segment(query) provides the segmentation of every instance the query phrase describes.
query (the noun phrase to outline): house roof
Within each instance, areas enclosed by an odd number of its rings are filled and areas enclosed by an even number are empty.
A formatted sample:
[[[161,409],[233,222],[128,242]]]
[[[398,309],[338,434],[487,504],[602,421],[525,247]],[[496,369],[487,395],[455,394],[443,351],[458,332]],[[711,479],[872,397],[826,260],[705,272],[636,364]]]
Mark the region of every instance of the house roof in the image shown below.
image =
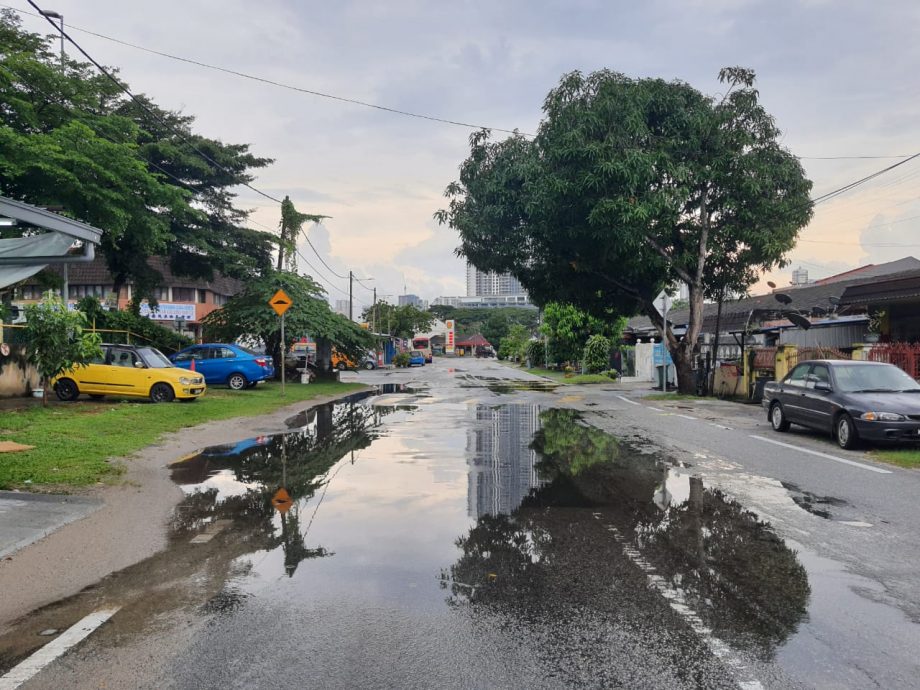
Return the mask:
[[[867,305],[871,303],[883,303],[920,297],[920,271],[914,271],[892,276],[888,279],[871,281],[849,286],[845,289],[840,304],[849,305]]]
[[[242,289],[243,284],[240,280],[216,274],[214,280],[210,281],[175,275],[170,268],[168,261],[163,257],[150,257],[148,261],[148,265],[163,275],[163,285],[173,287],[181,287],[205,289],[209,289],[216,293],[229,296],[236,294]],[[110,273],[103,257],[98,256],[91,262],[69,264],[68,273],[68,280],[71,285],[114,285],[114,279]],[[52,265],[47,268],[63,278],[63,270],[61,266]]]
[[[825,278],[814,281],[814,284],[822,284],[845,281],[855,278],[876,277],[920,269],[920,260],[911,256],[894,261],[881,264],[869,264],[838,274]]]
[[[790,295],[792,302],[787,308],[810,313],[817,307],[828,309],[831,305],[829,297],[841,297],[841,304],[856,306],[866,303],[855,300],[844,302],[843,296],[850,293],[851,288],[862,285],[872,288],[880,285],[879,278],[882,274],[872,271],[870,276],[863,272],[850,279],[826,283],[814,283],[799,287],[776,291]],[[720,325],[720,331],[739,330],[743,328],[752,310],[779,311],[785,307],[775,299],[775,292],[723,303]],[[895,272],[886,283],[920,278],[920,262],[909,256],[910,262],[897,261],[875,267],[889,266],[897,269],[915,262],[919,265],[912,270]],[[702,332],[715,332],[717,304],[704,304]],[[636,333],[657,332],[648,317],[635,317],[628,322],[627,328]],[[689,310],[679,310],[668,314],[668,319],[672,326],[685,326],[689,318]],[[756,319],[756,312],[753,324],[764,319]]]
[[[461,347],[487,347],[491,345],[485,337],[478,333],[477,334],[463,338],[457,341],[456,346]]]

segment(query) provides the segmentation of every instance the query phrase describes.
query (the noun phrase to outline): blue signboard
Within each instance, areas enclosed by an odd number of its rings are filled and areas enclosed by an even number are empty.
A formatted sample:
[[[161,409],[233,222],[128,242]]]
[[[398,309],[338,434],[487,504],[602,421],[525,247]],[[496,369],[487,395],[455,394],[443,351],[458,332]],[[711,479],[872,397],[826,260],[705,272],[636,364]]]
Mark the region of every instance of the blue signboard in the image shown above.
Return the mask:
[[[669,366],[673,364],[672,359],[668,350],[663,343],[654,343],[653,352],[653,365],[656,366],[668,365]]]

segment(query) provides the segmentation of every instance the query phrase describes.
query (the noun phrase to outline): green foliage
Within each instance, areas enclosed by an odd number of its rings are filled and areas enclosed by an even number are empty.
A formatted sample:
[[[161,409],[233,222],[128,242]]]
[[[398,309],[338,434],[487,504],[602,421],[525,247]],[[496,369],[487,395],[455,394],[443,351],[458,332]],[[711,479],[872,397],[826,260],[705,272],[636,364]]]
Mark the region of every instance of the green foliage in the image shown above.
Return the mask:
[[[266,166],[272,161],[251,155],[247,145],[226,144],[194,133],[192,117],[168,111],[145,99],[146,106],[178,133],[156,121],[90,65],[68,58],[62,70],[57,52],[49,50],[49,38],[26,32],[14,12],[0,11],[0,126],[0,193],[35,204],[62,206],[69,215],[104,229],[101,248],[117,286],[132,280],[137,304],[144,298],[152,298],[161,276],[146,263],[151,255],[167,256],[176,274],[211,279],[215,270],[238,278],[249,278],[269,267],[274,237],[244,227],[248,212],[234,206],[236,186],[253,179],[250,171]],[[216,164],[205,161],[191,146],[205,153]]]
[[[515,324],[510,328],[507,336],[500,341],[499,349],[497,354],[498,358],[513,361],[520,361],[526,358],[527,354],[527,345],[530,340],[530,333],[527,328],[519,324]]]
[[[150,345],[167,354],[172,354],[192,344],[192,339],[154,321],[128,310],[116,310],[106,311],[96,297],[89,296],[81,299],[77,304],[77,308],[86,315],[88,323],[96,330],[129,331],[139,337],[141,343]],[[125,337],[120,334],[102,334],[103,340],[110,342],[125,342]]]
[[[536,309],[516,307],[486,308],[459,308],[443,305],[436,305],[429,308],[429,312],[440,320],[453,319],[456,325],[456,332],[466,334],[481,333],[493,346],[498,343],[507,335],[510,328],[513,324],[519,324],[524,326],[531,332],[535,332],[538,326],[539,318],[539,313]]]
[[[493,142],[486,130],[472,135],[470,156],[461,164],[459,181],[448,186],[449,206],[435,216],[460,232],[462,254],[480,269],[513,273],[539,305],[554,301],[571,304],[603,320],[612,311],[618,314],[644,313],[655,323],[662,321],[652,301],[662,288],[684,281],[689,287],[690,315],[686,337],[680,342],[669,329],[665,335],[677,366],[680,388],[694,388],[691,354],[702,324],[701,311],[703,296],[752,284],[759,272],[779,265],[812,215],[809,183],[796,156],[782,147],[780,130],[759,102],[752,71],[731,67],[720,72],[725,94],[717,98],[706,96],[684,82],[632,78],[605,70],[586,75],[579,72],[568,73],[547,96],[538,135],[532,142],[520,135]]]
[[[282,348],[280,330],[281,320],[269,305],[269,300],[279,289],[283,289],[293,301],[285,316],[285,352],[299,337],[307,335],[328,341],[340,352],[354,361],[362,362],[365,352],[375,344],[373,336],[366,330],[331,310],[321,287],[310,278],[283,271],[268,270],[265,275],[248,282],[242,292],[230,299],[224,307],[209,314],[202,320],[207,340],[233,342],[241,338],[257,339],[265,344],[266,352],[272,356],[279,371]]]
[[[620,447],[616,438],[594,427],[584,425],[580,420],[579,413],[571,410],[548,410],[540,415],[542,427],[534,443],[544,460],[544,471],[550,470],[553,475],[560,471],[575,477],[593,465],[616,462],[620,453]]]
[[[98,335],[84,332],[86,321],[85,315],[78,311],[70,311],[60,298],[49,290],[39,303],[27,306],[25,334],[29,362],[33,364],[41,376],[43,387],[47,388],[49,381],[62,372],[82,365],[101,355],[100,340]]]
[[[549,340],[550,360],[555,363],[573,362],[579,359],[590,336],[595,334],[605,336],[611,340],[619,340],[626,322],[625,318],[608,313],[605,318],[598,318],[570,304],[551,302],[545,306],[540,330]]]
[[[398,368],[405,368],[409,367],[410,361],[410,356],[408,352],[399,352],[394,356],[393,361],[394,366]]]
[[[605,371],[609,369],[611,344],[610,340],[602,335],[596,334],[589,337],[584,348],[582,359],[585,368],[588,373],[597,373]]]
[[[433,315],[412,305],[395,306],[385,302],[379,302],[375,305],[368,307],[362,312],[362,317],[365,322],[372,324],[375,332],[384,332],[402,338],[410,338],[419,333],[424,333],[430,330],[434,320]]]
[[[545,343],[540,340],[530,340],[526,346],[526,359],[530,361],[530,366],[534,368],[541,368],[545,366]]]

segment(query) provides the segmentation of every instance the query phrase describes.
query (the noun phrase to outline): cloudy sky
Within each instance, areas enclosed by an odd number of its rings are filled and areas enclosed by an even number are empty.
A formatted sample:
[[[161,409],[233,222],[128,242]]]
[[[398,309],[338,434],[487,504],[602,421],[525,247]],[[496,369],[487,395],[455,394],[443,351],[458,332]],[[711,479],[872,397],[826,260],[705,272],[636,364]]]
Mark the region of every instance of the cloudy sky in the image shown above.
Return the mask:
[[[696,0],[646,1],[598,0],[317,2],[223,0],[143,3],[103,0],[45,0],[43,7],[63,13],[65,23],[163,51],[309,89],[398,109],[490,127],[536,131],[543,97],[565,71],[610,68],[630,75],[683,79],[707,93],[718,93],[717,72],[725,64],[755,68],[762,100],[783,131],[785,145],[803,160],[817,196],[899,160],[895,158],[838,158],[913,154],[920,145],[920,101],[916,89],[920,72],[920,4],[913,0],[789,0]],[[150,94],[159,104],[196,115],[200,132],[231,142],[249,142],[257,154],[277,159],[254,183],[275,196],[290,195],[299,209],[332,217],[309,232],[314,246],[337,273],[372,277],[380,295],[414,292],[426,298],[465,293],[464,264],[453,255],[457,236],[431,219],[468,148],[469,129],[408,117],[287,90],[177,62],[75,31],[72,35],[100,62],[117,66],[134,90]],[[793,266],[771,277],[783,284],[798,264],[818,278],[863,264],[920,254],[920,159],[822,206],[791,255]],[[240,197],[257,222],[276,228],[279,215],[273,204],[244,189]],[[342,298],[348,282],[332,276],[305,245],[301,248],[334,298]],[[26,27],[46,32],[40,19],[25,17]],[[356,299],[369,304],[370,292],[356,286]],[[25,0],[5,0],[17,9],[30,10]]]

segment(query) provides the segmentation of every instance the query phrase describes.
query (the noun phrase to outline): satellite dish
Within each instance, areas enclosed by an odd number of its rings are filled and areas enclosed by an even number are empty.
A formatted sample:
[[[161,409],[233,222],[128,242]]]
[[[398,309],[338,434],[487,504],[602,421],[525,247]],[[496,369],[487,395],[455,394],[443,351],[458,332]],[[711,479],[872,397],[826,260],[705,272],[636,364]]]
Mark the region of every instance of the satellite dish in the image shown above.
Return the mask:
[[[822,307],[818,306],[817,306],[812,309],[812,313],[817,316],[823,316],[827,314],[827,310]]]
[[[782,304],[787,305],[792,303],[792,298],[788,295],[784,293],[774,293],[774,298]]]
[[[787,319],[795,325],[805,330],[809,329],[811,326],[811,322],[803,315],[797,312],[786,312],[785,315]]]
[[[772,289],[774,289],[778,286],[772,281],[767,281],[767,285]]]
[[[840,297],[834,296],[830,296],[829,295],[828,300],[832,305],[839,305],[841,300],[840,301]]]

